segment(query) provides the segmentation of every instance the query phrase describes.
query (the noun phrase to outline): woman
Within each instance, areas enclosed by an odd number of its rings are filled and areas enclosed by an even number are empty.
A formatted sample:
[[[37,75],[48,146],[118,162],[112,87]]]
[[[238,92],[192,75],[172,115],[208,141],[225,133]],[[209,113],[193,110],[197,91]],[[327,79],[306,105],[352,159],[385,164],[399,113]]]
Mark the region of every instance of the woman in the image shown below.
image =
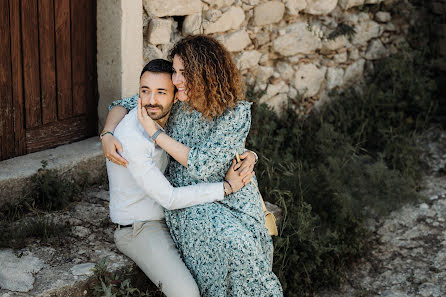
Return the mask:
[[[222,179],[235,154],[244,152],[244,145],[250,126],[250,103],[243,101],[242,85],[240,76],[229,54],[222,45],[212,38],[201,35],[184,38],[176,44],[170,55],[173,60],[174,73],[171,79],[178,90],[179,103],[173,108],[168,125],[169,136],[159,131],[139,102],[138,107],[139,120],[149,135],[177,161],[170,161],[167,174],[170,182],[175,186],[183,186],[203,182],[210,182]],[[271,261],[272,241],[264,224],[264,217],[258,193],[254,185],[249,184],[241,190],[231,195],[222,202],[196,206],[174,211],[166,211],[166,220],[173,238],[182,255],[185,262],[197,282],[202,296],[282,296],[282,290],[278,280],[271,270]]]

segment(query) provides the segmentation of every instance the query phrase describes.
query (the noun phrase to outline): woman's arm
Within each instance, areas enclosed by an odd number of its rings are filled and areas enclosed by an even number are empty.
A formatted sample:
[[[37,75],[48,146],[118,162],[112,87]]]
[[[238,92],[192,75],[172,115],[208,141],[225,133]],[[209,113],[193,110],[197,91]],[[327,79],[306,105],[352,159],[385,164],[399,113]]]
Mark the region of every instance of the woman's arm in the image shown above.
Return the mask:
[[[191,148],[175,140],[166,134],[162,133],[157,136],[155,140],[157,144],[176,160],[185,167],[188,168],[190,164],[191,152]],[[216,153],[224,153],[231,150],[230,154],[235,154],[235,148],[233,148],[229,145],[223,149],[220,145],[215,144],[212,136],[210,142],[199,148],[193,148],[193,159],[201,158],[208,161],[213,158],[217,157]],[[249,180],[252,176],[253,169],[255,162],[255,156],[252,152],[243,154],[244,160],[242,161],[243,165],[239,164],[235,164],[233,168],[234,170],[238,170],[238,174],[243,177],[244,182]],[[138,119],[151,138],[159,129],[155,123],[148,115],[145,109],[141,107],[141,103],[138,99]],[[227,127],[230,131],[226,134],[230,143],[238,143],[237,139],[239,138],[243,139],[246,138],[247,131],[243,131],[247,128],[249,131],[249,123],[244,123],[239,130],[230,130],[234,127]],[[248,158],[247,155],[253,155]],[[230,118],[227,122],[231,122]],[[202,153],[199,151],[205,151]]]
[[[103,131],[101,133],[101,140],[103,152],[106,158],[107,158],[114,163],[126,167],[128,163],[118,152],[122,153],[122,145],[113,135],[109,133],[104,134],[102,133],[109,132],[113,133],[115,129],[120,122],[125,116],[128,112],[136,106],[136,101],[139,96],[135,94],[135,96],[124,98],[119,100],[115,100],[109,107],[109,112],[107,116]]]

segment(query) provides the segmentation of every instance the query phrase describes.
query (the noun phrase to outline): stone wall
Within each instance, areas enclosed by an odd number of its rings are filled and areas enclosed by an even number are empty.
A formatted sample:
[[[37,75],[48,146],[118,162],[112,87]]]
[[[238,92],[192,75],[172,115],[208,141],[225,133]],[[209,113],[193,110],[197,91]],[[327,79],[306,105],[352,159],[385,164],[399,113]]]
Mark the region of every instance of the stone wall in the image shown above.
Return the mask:
[[[238,67],[245,79],[247,87],[256,93],[260,101],[268,104],[278,110],[289,99],[299,100],[298,112],[305,113],[315,104],[322,102],[330,90],[347,87],[362,79],[365,71],[373,67],[372,61],[383,57],[397,50],[398,45],[407,33],[409,26],[400,15],[394,16],[391,12],[378,9],[389,5],[390,0],[278,0],[143,0],[144,12],[144,58],[146,62],[154,58],[166,57],[175,42],[187,35],[203,33],[216,37],[231,51]],[[348,34],[353,28],[356,34]]]

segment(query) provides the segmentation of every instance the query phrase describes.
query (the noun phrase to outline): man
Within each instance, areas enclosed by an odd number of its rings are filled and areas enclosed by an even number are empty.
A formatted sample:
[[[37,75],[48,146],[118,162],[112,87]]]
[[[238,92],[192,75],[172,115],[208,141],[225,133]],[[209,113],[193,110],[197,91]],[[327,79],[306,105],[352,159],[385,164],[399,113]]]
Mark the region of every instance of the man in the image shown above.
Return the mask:
[[[179,188],[172,187],[163,174],[168,162],[168,156],[146,133],[137,118],[137,109],[133,109],[119,124],[114,131],[114,135],[122,144],[121,156],[128,161],[127,167],[121,166],[107,160],[107,166],[110,188],[110,216],[112,221],[119,225],[114,235],[116,244],[119,250],[131,258],[156,285],[161,284],[162,291],[169,297],[184,296],[199,296],[199,290],[193,278],[181,258],[174,244],[164,221],[164,213],[163,208],[174,209],[182,208],[204,203],[222,200],[224,196],[243,187],[243,178],[231,167],[226,176],[227,182],[200,184]],[[160,128],[164,128],[174,102],[175,90],[171,80],[172,64],[166,60],[159,59],[150,61],[141,72],[139,96],[150,117],[156,121]],[[112,137],[113,133],[109,131],[103,131],[101,137]]]

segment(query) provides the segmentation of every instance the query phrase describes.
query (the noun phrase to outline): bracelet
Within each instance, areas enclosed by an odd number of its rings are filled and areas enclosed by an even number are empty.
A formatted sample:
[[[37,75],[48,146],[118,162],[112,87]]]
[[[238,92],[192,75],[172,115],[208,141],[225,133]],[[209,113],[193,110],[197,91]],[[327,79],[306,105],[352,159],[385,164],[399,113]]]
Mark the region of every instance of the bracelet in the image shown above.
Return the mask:
[[[112,134],[110,135],[114,136],[113,132],[109,131],[105,131],[104,129],[103,133],[102,131],[100,135],[100,139],[101,141],[106,134]]]
[[[223,182],[224,195],[227,196],[231,194],[230,192],[229,194],[229,189],[228,191],[224,185],[224,184]]]
[[[255,155],[255,163],[253,164],[257,164],[258,160],[258,156],[257,153],[251,150],[248,150]]]
[[[225,182],[229,185],[229,186],[231,190],[231,194],[232,193],[234,192],[232,187],[230,183],[229,184],[229,180],[228,182],[225,178],[224,181]]]
[[[151,138],[153,141],[154,143],[156,139],[163,131],[162,129],[158,129],[152,136]]]

